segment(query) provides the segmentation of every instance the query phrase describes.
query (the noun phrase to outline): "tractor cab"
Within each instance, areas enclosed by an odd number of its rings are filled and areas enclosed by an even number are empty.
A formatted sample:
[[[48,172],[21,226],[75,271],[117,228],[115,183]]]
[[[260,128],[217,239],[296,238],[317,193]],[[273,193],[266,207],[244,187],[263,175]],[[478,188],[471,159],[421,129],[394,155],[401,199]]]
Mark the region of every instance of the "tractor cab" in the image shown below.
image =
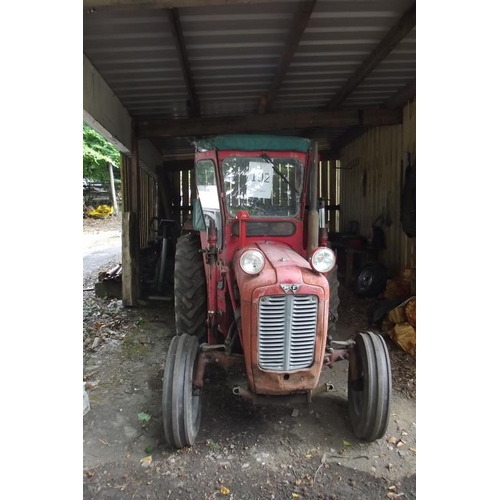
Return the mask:
[[[271,136],[227,136],[199,141],[196,145],[195,162],[196,182],[200,204],[207,224],[212,218],[220,235],[219,242],[224,261],[230,260],[244,236],[246,243],[266,239],[284,243],[305,256],[304,225],[306,194],[311,158],[311,145],[309,140],[297,138],[283,138]],[[244,235],[240,231],[244,224]]]
[[[325,209],[317,197],[318,150],[316,144],[305,138],[255,135],[233,135],[202,139],[195,143],[196,198],[193,202],[192,226],[177,241],[174,276],[175,314],[177,334],[170,346],[165,367],[163,395],[163,419],[167,441],[174,447],[192,445],[199,429],[204,370],[208,363],[215,363],[227,369],[239,367],[246,377],[246,384],[233,386],[233,393],[256,404],[290,400],[307,403],[320,393],[331,390],[331,384],[318,385],[323,367],[331,367],[338,359],[349,359],[349,407],[355,435],[370,441],[382,437],[388,424],[390,392],[390,365],[383,337],[370,332],[358,334],[354,340],[335,341],[335,324],[338,317],[338,284],[335,253],[328,247]]]

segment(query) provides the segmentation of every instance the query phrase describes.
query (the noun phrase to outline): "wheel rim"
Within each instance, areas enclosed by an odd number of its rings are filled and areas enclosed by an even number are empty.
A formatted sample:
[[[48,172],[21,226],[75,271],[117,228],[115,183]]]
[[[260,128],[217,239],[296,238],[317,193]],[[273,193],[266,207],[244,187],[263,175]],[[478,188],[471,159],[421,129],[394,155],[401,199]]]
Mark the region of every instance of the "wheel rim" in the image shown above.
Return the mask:
[[[369,288],[372,284],[374,279],[373,275],[374,274],[367,270],[364,270],[360,275],[358,279],[359,283],[359,287],[361,290],[365,290]]]

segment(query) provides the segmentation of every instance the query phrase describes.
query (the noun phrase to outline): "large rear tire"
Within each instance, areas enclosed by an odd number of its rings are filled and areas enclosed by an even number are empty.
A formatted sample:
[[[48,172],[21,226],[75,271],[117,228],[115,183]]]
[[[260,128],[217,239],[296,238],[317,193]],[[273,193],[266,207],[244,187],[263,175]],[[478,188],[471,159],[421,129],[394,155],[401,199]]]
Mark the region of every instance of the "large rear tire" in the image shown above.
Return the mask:
[[[174,280],[175,315],[176,330],[178,335],[185,333],[196,336],[201,341],[206,340],[207,296],[206,281],[203,257],[200,252],[201,246],[199,236],[193,232],[179,237],[177,241],[175,257]]]
[[[390,360],[386,345],[382,337],[371,332],[357,334],[354,340],[356,344],[354,348],[353,355],[349,360],[348,389],[348,402],[349,414],[354,433],[357,438],[372,441],[382,438],[386,432],[389,420],[392,383]]]
[[[184,447],[193,445],[200,427],[201,417],[201,392],[193,387],[193,381],[199,345],[197,338],[187,334],[172,338],[165,364],[162,399],[162,413],[165,436],[169,446],[179,449]]]

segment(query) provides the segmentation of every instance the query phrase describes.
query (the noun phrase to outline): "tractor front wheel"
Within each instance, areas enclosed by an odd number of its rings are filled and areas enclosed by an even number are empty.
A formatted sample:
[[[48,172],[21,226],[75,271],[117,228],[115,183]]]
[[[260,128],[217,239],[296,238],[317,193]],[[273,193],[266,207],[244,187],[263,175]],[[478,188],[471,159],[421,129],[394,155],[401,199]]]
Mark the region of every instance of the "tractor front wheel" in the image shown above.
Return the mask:
[[[191,233],[180,236],[177,240],[175,257],[174,280],[175,316],[176,329],[178,335],[185,333],[195,336],[201,341],[206,340],[207,296],[206,281],[203,257],[200,252],[201,248],[200,237],[196,234]]]
[[[169,446],[179,449],[184,447],[193,445],[199,430],[201,418],[201,390],[193,387],[193,380],[199,345],[197,338],[187,334],[183,334],[172,339],[167,356],[164,373],[162,400],[162,413],[165,436]]]
[[[390,404],[392,385],[390,360],[385,342],[382,337],[371,332],[357,334],[355,338],[356,345],[353,349],[353,354],[349,358],[348,389],[348,402],[349,414],[354,433],[357,438],[372,441],[383,437],[387,429],[390,412]]]

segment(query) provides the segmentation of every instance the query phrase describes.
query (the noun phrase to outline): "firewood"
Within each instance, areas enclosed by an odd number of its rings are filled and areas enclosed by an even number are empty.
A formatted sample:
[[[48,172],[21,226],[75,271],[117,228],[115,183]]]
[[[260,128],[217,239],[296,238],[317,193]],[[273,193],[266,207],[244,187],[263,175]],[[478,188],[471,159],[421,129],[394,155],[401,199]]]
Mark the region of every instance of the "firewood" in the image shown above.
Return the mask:
[[[394,328],[395,324],[387,319],[384,319],[382,322],[381,327],[382,331],[387,332]]]
[[[416,332],[414,328],[409,323],[406,322],[395,325],[393,329],[388,332],[390,339],[395,343],[402,349],[411,355],[415,355],[416,351]]]
[[[405,313],[407,320],[408,323],[415,328],[416,328],[416,298],[412,298],[407,304],[405,308]]]
[[[393,309],[387,314],[387,319],[391,322],[397,324],[406,322],[405,307],[397,307]]]

